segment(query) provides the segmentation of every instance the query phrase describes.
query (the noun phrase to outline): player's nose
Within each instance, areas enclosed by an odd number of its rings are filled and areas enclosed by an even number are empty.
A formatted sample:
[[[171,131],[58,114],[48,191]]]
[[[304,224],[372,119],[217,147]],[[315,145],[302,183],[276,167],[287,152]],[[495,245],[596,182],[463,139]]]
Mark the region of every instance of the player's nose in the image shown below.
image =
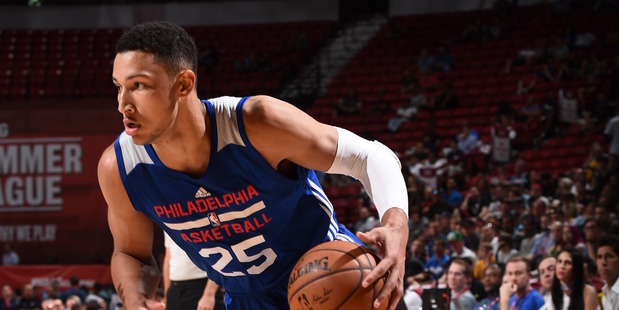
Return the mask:
[[[129,92],[124,90],[120,90],[118,93],[117,97],[118,103],[118,111],[123,114],[134,111],[134,106],[131,101],[130,99]]]

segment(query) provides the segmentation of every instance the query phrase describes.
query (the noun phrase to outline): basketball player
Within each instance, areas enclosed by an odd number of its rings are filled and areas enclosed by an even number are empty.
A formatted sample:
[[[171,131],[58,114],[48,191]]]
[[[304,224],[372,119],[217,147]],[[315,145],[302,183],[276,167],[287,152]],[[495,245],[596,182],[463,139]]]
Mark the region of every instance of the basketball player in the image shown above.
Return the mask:
[[[377,142],[367,141],[348,131],[320,123],[288,103],[266,96],[240,98],[224,97],[201,101],[196,92],[196,48],[192,38],[180,27],[164,22],[156,22],[134,26],[117,41],[112,79],[118,90],[118,111],[123,114],[125,131],[103,154],[98,167],[100,187],[109,207],[108,218],[114,241],[111,269],[116,288],[127,309],[162,309],[164,305],[153,300],[159,276],[152,254],[153,221],[163,229],[214,282],[225,288],[227,309],[287,309],[287,281],[292,268],[301,255],[316,244],[337,239],[377,246],[383,254],[383,259],[361,284],[365,287],[386,275],[386,282],[373,304],[376,308],[385,302],[393,310],[402,296],[405,254],[408,234],[407,194],[398,159],[388,148]],[[336,221],[333,209],[318,182],[314,170],[348,175],[360,180],[376,205],[382,225],[366,233],[352,234]]]

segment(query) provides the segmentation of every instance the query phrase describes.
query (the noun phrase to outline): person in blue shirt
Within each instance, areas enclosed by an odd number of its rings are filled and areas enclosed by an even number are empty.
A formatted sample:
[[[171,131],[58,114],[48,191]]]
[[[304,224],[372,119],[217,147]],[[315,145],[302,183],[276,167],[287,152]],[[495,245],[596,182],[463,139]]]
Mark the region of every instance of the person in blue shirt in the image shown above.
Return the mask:
[[[543,298],[530,284],[530,272],[531,268],[528,260],[522,256],[517,255],[512,257],[506,262],[505,273],[503,279],[503,283],[500,288],[500,310],[539,310],[545,303]]]
[[[194,39],[179,26],[166,22],[149,22],[129,28],[118,40],[111,78],[117,89],[117,108],[123,117],[124,132],[102,154],[98,167],[99,186],[108,205],[108,220],[114,243],[111,265],[112,279],[126,309],[163,309],[165,305],[154,298],[159,279],[158,267],[153,255],[154,223],[161,227],[198,267],[207,272],[208,278],[225,289],[226,309],[288,309],[287,290],[291,271],[301,256],[320,243],[339,240],[376,247],[383,253],[382,259],[360,284],[366,288],[384,276],[386,281],[373,303],[376,309],[387,304],[393,310],[402,298],[408,228],[408,197],[399,159],[390,149],[377,141],[368,141],[347,130],[321,123],[289,103],[269,96],[223,97],[201,100],[197,93],[197,53]],[[363,233],[353,234],[337,221],[333,206],[318,181],[315,170],[350,176],[360,181],[377,209],[381,225]]]
[[[447,246],[445,241],[441,238],[435,238],[433,241],[433,249],[434,255],[425,263],[424,268],[425,270],[430,272],[437,278],[441,277],[445,271],[445,267],[450,260],[450,257],[447,253]]]

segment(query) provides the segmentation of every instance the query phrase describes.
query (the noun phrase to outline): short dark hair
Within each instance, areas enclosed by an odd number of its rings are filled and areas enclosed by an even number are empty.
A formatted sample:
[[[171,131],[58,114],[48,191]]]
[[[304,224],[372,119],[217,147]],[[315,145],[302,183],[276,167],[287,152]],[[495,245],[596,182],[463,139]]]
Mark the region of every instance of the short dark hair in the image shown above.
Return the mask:
[[[600,247],[607,246],[611,248],[614,253],[614,254],[619,256],[619,237],[615,235],[607,234],[601,236],[598,240],[596,248],[596,254]]]
[[[158,21],[154,22],[148,22],[136,25],[124,32],[117,42],[115,50],[117,54],[130,51],[139,51],[153,54],[156,62],[163,65],[170,76],[175,75],[183,70],[190,69],[197,73],[197,49],[194,40],[184,29],[177,25],[163,21]]]
[[[452,259],[449,265],[450,266],[455,263],[460,265],[464,267],[464,272],[465,276],[470,277],[474,276],[473,275],[473,269],[471,261],[469,259],[461,257],[457,257]]]

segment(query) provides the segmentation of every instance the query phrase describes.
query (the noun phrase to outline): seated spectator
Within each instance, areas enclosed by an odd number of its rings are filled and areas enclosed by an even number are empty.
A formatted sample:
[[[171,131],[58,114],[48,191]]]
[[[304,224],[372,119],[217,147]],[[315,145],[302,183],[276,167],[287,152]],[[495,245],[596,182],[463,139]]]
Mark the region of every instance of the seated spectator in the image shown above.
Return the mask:
[[[454,258],[448,268],[447,277],[447,284],[451,291],[451,298],[450,309],[473,309],[473,307],[477,301],[470,290],[470,284],[472,280],[472,268],[470,262],[462,258]]]
[[[62,300],[58,299],[54,299],[50,298],[51,299],[46,299],[42,301],[41,305],[41,309],[56,310],[65,310],[64,303],[63,305]]]
[[[4,244],[4,252],[2,256],[2,265],[7,266],[18,265],[19,263],[19,255],[12,249],[11,245],[8,242]]]
[[[501,286],[503,277],[503,269],[500,264],[492,263],[485,267],[483,271],[482,283],[486,292],[488,296],[478,302],[472,309],[493,310],[500,310],[499,297],[499,290]]]
[[[528,93],[537,85],[537,76],[533,74],[526,74],[521,76],[517,83],[517,88],[515,94],[520,95]]]
[[[70,279],[70,287],[62,292],[60,296],[61,300],[63,300],[63,303],[66,303],[66,301],[69,297],[74,295],[79,297],[81,303],[84,303],[85,301],[86,296],[86,292],[80,289],[79,284],[79,277],[73,275]]]
[[[540,260],[537,268],[539,277],[540,284],[539,293],[543,296],[545,300],[549,300],[551,298],[552,286],[555,273],[556,258],[549,255],[544,255]]]
[[[444,274],[446,264],[449,262],[450,258],[447,252],[447,245],[445,241],[441,238],[434,238],[433,241],[433,253],[430,257],[426,262],[424,266],[425,270],[431,272],[436,278],[440,278]]]
[[[477,148],[479,140],[479,136],[476,131],[470,128],[469,123],[465,121],[462,126],[462,130],[456,135],[456,139],[459,150],[464,154],[467,154]]]
[[[454,178],[448,178],[446,184],[446,189],[444,193],[443,194],[443,200],[449,205],[454,208],[458,208],[462,202],[462,196],[458,190],[457,185],[457,184]]]
[[[461,233],[457,231],[452,231],[448,234],[447,239],[452,250],[451,258],[466,258],[470,260],[475,265],[478,259],[475,253],[471,250],[465,247],[463,241],[463,237]],[[471,275],[472,277],[472,272]]]
[[[212,67],[216,65],[219,60],[219,53],[211,42],[205,40],[204,44],[199,45],[198,50],[198,65],[203,67],[209,73]]]
[[[340,116],[344,116],[353,115],[359,113],[362,108],[362,103],[359,99],[354,89],[349,89],[348,91],[339,101],[334,107],[333,114],[334,117]]]
[[[619,278],[619,238],[615,235],[607,235],[600,238],[596,251],[596,263],[598,271],[605,284],[602,290],[601,306],[605,309],[614,309],[619,303],[619,282],[617,281]]]
[[[41,301],[40,297],[35,295],[34,288],[32,284],[25,284],[22,290],[22,294],[17,309],[22,310],[35,310],[40,309]]]
[[[498,250],[496,254],[496,261],[499,263],[505,264],[511,257],[517,255],[518,251],[512,247],[512,239],[511,235],[504,232],[502,232],[499,237]]]
[[[528,260],[520,256],[514,256],[507,261],[505,269],[505,275],[503,279],[503,283],[500,289],[500,308],[505,309],[516,308],[515,305],[518,305],[517,309],[540,309],[545,303],[543,298],[530,284],[530,264]]]
[[[372,229],[380,224],[379,220],[375,217],[372,214],[369,207],[361,205],[357,208],[358,216],[358,220],[354,224],[352,228],[352,232],[366,232]]]
[[[256,61],[256,57],[254,53],[250,53],[249,55],[243,58],[239,59],[237,59],[234,63],[236,69],[240,72],[251,72],[255,70],[257,66]]]
[[[491,243],[487,242],[483,242],[478,248],[478,252],[477,254],[478,260],[473,269],[473,277],[476,279],[482,279],[483,277],[484,270],[493,263],[495,262],[495,257]]]
[[[11,286],[5,284],[5,285],[2,286],[2,297],[0,300],[0,309],[5,310],[18,310],[17,306],[19,305],[19,300],[17,299]]]

